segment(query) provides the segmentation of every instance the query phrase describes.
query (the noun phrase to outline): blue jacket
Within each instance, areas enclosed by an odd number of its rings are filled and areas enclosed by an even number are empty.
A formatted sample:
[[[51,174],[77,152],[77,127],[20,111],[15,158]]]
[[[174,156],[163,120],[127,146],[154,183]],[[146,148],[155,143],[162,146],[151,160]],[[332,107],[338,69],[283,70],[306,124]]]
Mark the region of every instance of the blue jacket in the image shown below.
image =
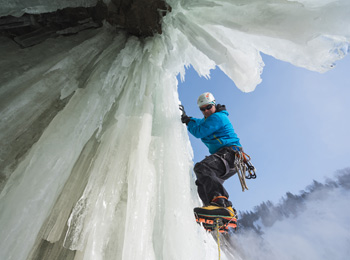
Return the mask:
[[[199,119],[195,118],[191,118],[191,120],[188,124],[187,128],[190,133],[197,138],[201,138],[202,142],[209,148],[209,152],[212,154],[224,147],[231,146],[237,146],[241,147],[239,140],[228,117],[229,113],[224,109],[223,111],[217,112],[211,115],[207,118]]]

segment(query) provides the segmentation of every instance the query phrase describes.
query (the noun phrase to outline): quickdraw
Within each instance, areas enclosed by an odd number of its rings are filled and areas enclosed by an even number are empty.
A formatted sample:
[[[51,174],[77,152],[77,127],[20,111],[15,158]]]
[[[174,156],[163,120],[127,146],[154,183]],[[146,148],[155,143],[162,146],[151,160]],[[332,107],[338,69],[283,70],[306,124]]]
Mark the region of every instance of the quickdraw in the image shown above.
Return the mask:
[[[248,179],[255,179],[256,177],[255,168],[250,161],[251,159],[249,155],[243,152],[242,152],[244,159],[244,163],[246,164],[247,168],[248,175],[244,176]],[[247,158],[248,156],[248,160]]]
[[[255,167],[251,164],[250,159],[251,159],[249,155],[248,155],[242,151],[236,151],[235,162],[235,168],[240,181],[242,187],[242,191],[248,190],[245,179],[254,179],[256,178]]]

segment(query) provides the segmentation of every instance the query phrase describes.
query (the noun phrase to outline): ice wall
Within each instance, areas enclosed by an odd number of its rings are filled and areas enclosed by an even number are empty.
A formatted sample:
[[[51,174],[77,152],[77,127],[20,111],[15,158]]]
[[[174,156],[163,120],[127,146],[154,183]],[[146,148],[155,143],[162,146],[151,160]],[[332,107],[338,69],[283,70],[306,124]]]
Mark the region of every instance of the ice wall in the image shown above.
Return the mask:
[[[1,238],[6,242],[1,245],[1,259],[14,259],[39,258],[41,238],[54,243],[65,237],[67,221],[69,226],[64,243],[67,248],[80,251],[76,254],[76,259],[199,259],[212,258],[217,254],[214,240],[196,225],[191,208],[200,203],[196,197],[191,171],[191,150],[186,130],[179,120],[176,74],[179,66],[165,54],[172,51],[166,48],[168,37],[160,36],[142,42],[132,37],[127,39],[123,34],[117,34],[107,26],[67,52],[62,50],[60,59],[53,64],[45,61],[26,72],[23,78],[11,80],[3,86],[7,94],[13,93],[13,85],[29,82],[26,91],[18,94],[6,107],[2,127],[15,118],[20,109],[22,118],[30,118],[33,112],[30,107],[35,105],[38,99],[56,95],[59,89],[63,98],[75,91],[65,108],[52,120],[41,136],[12,174],[1,194],[0,219],[2,226]],[[55,256],[48,252],[47,259],[58,259],[62,251],[58,250]],[[15,125],[20,127],[24,122],[20,120]],[[204,239],[208,246],[203,250]],[[41,77],[34,73],[39,69]],[[45,89],[46,84],[51,87]]]
[[[0,196],[1,242],[0,259],[36,259],[43,254],[41,245],[45,239],[58,247],[45,252],[45,259],[58,259],[64,250],[62,244],[71,250],[78,250],[69,257],[77,259],[215,259],[217,255],[215,241],[194,223],[191,209],[199,204],[191,172],[191,150],[186,131],[179,118],[176,74],[180,73],[184,78],[184,66],[192,65],[200,75],[208,76],[211,69],[218,65],[244,91],[252,91],[259,82],[263,66],[260,51],[305,68],[323,72],[333,67],[333,63],[348,53],[350,35],[349,20],[349,4],[346,0],[332,1],[288,1],[284,0],[216,1],[169,1],[173,11],[164,18],[162,35],[140,40],[114,31],[107,24],[102,30],[88,31],[75,37],[73,42],[67,43],[64,38],[52,39],[41,46],[57,50],[54,55],[38,59],[40,46],[21,52],[28,59],[19,61],[15,55],[6,55],[6,74],[0,90],[1,107],[0,141],[12,140],[10,144],[15,143],[21,130],[35,125],[33,118],[52,107],[54,100],[67,98],[67,105],[41,129],[40,138],[19,160],[19,164],[10,172]],[[4,56],[10,47],[4,43]],[[41,8],[34,8],[33,12],[40,12]]]

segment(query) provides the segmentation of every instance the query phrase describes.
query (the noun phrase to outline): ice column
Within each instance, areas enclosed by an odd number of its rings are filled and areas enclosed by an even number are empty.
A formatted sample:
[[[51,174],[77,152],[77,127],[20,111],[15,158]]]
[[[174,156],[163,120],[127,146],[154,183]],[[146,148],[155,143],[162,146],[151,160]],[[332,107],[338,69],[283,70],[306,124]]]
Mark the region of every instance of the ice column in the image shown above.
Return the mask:
[[[78,194],[74,191],[82,186],[76,178],[88,179],[82,195],[75,205],[68,221],[69,226],[64,245],[72,250],[77,250],[76,259],[212,259],[217,254],[215,241],[195,223],[192,209],[199,203],[191,171],[192,153],[185,126],[181,124],[176,76],[183,63],[180,49],[167,50],[169,35],[163,35],[141,41],[132,37],[128,38],[118,33],[107,47],[99,52],[98,56],[93,59],[93,66],[88,66],[91,75],[84,81],[84,88],[71,88],[71,81],[63,86],[62,94],[76,90],[66,107],[54,118],[41,137],[11,176],[1,195],[0,221],[3,227],[1,234],[3,241],[8,241],[1,247],[1,259],[26,259],[32,249],[37,247],[36,234],[52,242],[58,241],[65,228],[62,224],[71,201]],[[46,69],[56,73],[72,66],[72,60],[65,56],[57,65]],[[107,31],[94,37],[98,40],[113,32]],[[85,161],[86,167],[77,166]],[[45,82],[48,78],[44,76],[41,80]],[[169,59],[173,54],[176,59]]]

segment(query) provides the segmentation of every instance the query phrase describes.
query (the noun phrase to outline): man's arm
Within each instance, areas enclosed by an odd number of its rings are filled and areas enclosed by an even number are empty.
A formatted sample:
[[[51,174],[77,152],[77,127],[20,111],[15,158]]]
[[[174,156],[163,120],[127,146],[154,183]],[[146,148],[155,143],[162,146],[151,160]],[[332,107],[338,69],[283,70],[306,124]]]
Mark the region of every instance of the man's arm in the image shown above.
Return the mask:
[[[200,122],[196,121],[190,121],[187,126],[188,130],[191,134],[197,138],[203,138],[212,134],[217,130],[223,126],[223,122],[219,116],[215,114],[210,115],[206,120]]]
[[[180,112],[181,110],[182,112],[181,119],[182,123],[186,124],[187,126],[190,121],[191,121],[192,117],[187,116],[187,114],[186,113],[183,105],[179,105]]]

